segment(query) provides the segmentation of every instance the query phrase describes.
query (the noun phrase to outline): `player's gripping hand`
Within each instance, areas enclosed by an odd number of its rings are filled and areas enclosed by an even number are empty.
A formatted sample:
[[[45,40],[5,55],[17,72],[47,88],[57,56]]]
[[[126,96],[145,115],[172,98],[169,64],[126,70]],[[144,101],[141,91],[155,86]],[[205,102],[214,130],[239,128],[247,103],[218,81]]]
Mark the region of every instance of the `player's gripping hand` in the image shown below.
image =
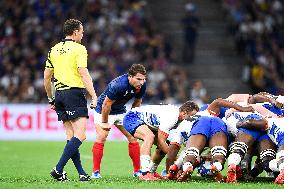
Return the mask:
[[[281,109],[283,109],[283,104],[275,100],[273,100],[272,103],[273,104],[278,108]]]
[[[95,109],[97,102],[97,97],[93,97],[91,101],[90,107],[91,109]]]
[[[251,106],[246,106],[248,107],[243,107],[242,110],[244,112],[254,112],[254,108]]]
[[[249,119],[245,119],[243,120],[239,120],[236,125],[236,126],[238,129],[241,128],[247,128],[248,127],[250,123]]]
[[[51,97],[48,97],[48,101],[50,109],[53,109],[54,111],[55,107],[55,97],[53,96],[54,97],[49,98]]]

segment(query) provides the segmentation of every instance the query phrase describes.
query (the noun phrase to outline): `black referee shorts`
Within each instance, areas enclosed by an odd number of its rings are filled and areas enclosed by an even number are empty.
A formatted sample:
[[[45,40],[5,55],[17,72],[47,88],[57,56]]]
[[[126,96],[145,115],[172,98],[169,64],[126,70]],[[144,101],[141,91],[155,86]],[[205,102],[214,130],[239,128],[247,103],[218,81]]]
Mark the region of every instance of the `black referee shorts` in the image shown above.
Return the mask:
[[[85,117],[89,118],[88,116],[88,112],[86,95],[86,91],[85,89],[77,88],[70,88],[72,89],[62,90],[57,90],[55,93],[55,109],[58,116],[58,120],[60,121],[64,121],[71,120],[81,117]]]

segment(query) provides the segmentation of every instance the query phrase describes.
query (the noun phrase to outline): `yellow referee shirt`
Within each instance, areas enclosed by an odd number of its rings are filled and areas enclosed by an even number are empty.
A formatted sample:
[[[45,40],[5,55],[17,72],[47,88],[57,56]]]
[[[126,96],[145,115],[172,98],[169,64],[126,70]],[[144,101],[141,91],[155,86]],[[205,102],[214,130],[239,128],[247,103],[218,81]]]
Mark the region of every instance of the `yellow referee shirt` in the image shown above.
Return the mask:
[[[83,82],[78,71],[78,67],[87,67],[87,52],[86,47],[70,39],[64,39],[59,43],[52,47],[48,54],[48,58],[46,62],[46,68],[53,69],[54,73],[54,78],[55,86],[56,90],[61,90],[70,89],[71,87],[84,88]]]

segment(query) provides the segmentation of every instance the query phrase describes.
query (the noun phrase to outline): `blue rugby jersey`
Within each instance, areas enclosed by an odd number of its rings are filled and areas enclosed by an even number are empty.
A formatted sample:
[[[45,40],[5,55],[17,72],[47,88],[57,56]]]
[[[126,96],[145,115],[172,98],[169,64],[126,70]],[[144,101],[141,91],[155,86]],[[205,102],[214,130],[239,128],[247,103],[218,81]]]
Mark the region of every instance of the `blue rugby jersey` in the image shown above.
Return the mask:
[[[280,116],[284,116],[284,110],[282,109],[277,108],[274,104],[268,103],[264,103],[262,106],[275,114],[279,115]]]
[[[225,113],[229,108],[224,107],[220,107],[220,114],[216,117],[218,117],[222,119],[224,116],[225,118]],[[204,111],[208,108],[209,104],[206,104],[202,106],[199,111],[202,112],[200,111]]]
[[[129,84],[128,78],[128,74],[124,74],[112,80],[108,85],[104,92],[99,96],[97,101],[96,112],[101,113],[102,109],[102,105],[106,96],[110,99],[116,101],[112,104],[111,108],[110,115],[121,114],[126,112],[126,108],[125,104],[130,100],[133,98],[140,99],[144,97],[146,89],[146,81],[143,85],[140,90],[135,89],[134,87]]]

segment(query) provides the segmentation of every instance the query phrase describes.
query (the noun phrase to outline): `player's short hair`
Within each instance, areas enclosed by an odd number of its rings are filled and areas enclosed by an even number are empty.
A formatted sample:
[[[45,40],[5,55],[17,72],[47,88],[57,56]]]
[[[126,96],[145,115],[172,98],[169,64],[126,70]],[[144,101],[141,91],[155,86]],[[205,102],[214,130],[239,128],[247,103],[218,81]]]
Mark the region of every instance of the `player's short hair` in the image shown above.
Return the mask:
[[[65,37],[68,36],[72,35],[75,30],[79,30],[80,29],[80,25],[82,25],[82,22],[78,20],[74,19],[69,19],[65,21],[63,28],[63,33]]]
[[[180,106],[180,109],[179,107],[180,112],[190,112],[194,110],[199,111],[199,107],[198,106],[195,102],[191,101],[188,101],[184,103]]]
[[[146,71],[145,67],[141,64],[132,64],[133,65],[129,68],[128,72],[128,75],[133,76],[134,76],[139,73],[146,76]]]

